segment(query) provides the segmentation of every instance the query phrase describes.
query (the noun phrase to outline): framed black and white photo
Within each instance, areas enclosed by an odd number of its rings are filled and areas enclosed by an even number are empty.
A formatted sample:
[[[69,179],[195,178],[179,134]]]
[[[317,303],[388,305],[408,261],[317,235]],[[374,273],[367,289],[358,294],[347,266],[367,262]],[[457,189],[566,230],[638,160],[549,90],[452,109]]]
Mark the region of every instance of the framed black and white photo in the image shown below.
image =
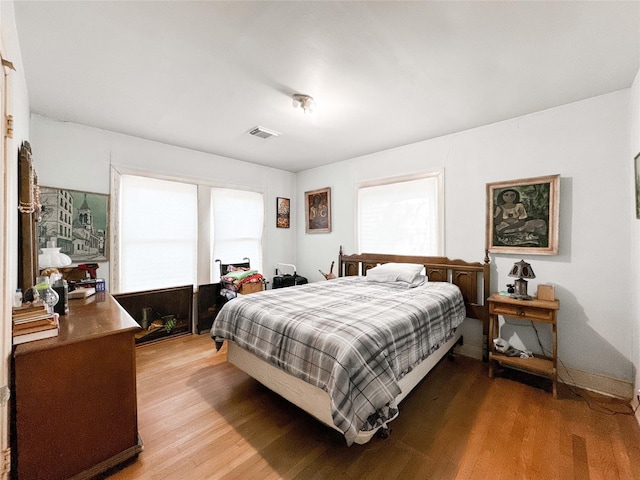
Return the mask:
[[[38,244],[39,248],[44,248],[50,242],[62,252],[69,256],[74,263],[102,262],[108,260],[108,227],[109,195],[50,187],[40,187],[40,196],[42,209],[37,227]]]
[[[559,203],[559,175],[548,176],[490,183],[486,187],[487,199],[486,232],[487,251],[495,253],[556,255],[558,251]]]

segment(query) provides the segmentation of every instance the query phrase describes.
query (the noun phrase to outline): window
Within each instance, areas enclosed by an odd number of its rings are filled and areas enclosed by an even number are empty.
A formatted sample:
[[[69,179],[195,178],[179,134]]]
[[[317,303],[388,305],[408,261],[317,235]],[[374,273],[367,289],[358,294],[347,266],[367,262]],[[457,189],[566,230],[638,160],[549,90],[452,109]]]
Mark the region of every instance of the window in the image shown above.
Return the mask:
[[[197,212],[197,185],[161,180],[141,176],[123,175],[120,178],[118,241],[118,293],[195,284],[196,278],[198,225]]]
[[[264,221],[264,203],[262,194],[254,192],[214,188],[211,192],[211,223],[212,227],[211,248],[214,260],[219,259],[224,263],[242,262],[245,257],[250,258],[251,268],[262,272],[262,236]],[[211,278],[216,282],[219,278],[219,264],[212,262]]]
[[[357,209],[358,251],[370,253],[386,253],[404,255],[413,255],[436,256],[443,255],[444,234],[442,172],[438,172],[418,177],[396,179],[359,186],[357,196]]]
[[[252,268],[262,271],[262,240],[264,224],[264,201],[261,193],[197,185],[176,181],[169,181],[133,175],[117,174],[118,184],[116,255],[114,262],[114,292],[121,293],[196,284],[199,278],[205,282],[208,274],[211,282],[219,281],[219,265],[213,260],[220,259],[225,263],[241,262],[246,256],[250,259]],[[197,272],[199,266],[209,266],[207,272]],[[209,205],[203,205],[202,199],[210,195]],[[208,244],[210,249],[197,248]]]

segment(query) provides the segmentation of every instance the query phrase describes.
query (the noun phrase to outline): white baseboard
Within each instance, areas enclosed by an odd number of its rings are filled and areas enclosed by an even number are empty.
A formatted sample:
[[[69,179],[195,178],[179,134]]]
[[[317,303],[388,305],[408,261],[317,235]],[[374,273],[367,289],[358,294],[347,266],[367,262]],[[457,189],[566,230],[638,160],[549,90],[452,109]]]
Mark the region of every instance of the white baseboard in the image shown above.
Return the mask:
[[[560,365],[558,376],[561,382],[601,394],[630,401],[633,397],[633,384],[629,382],[595,373],[572,368],[566,368]]]
[[[640,403],[637,399],[633,399],[630,403],[631,407],[635,412],[635,417],[639,425],[640,425]]]
[[[632,383],[600,374],[594,373],[572,368],[566,368],[560,364],[558,378],[560,382],[605,395],[626,400],[632,400],[632,407],[637,404],[634,398],[634,388]],[[483,346],[465,341],[463,345],[456,347],[456,352],[461,355],[480,360],[482,357],[482,347]],[[640,424],[640,409],[636,413]]]

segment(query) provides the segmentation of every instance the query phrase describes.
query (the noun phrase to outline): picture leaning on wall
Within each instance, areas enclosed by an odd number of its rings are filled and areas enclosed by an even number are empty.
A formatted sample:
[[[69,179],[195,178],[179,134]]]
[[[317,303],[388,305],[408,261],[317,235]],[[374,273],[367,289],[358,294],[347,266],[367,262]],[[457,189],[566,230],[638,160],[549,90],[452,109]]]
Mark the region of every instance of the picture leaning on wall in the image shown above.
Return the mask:
[[[559,196],[559,175],[539,177],[491,183],[487,183],[487,228],[487,248],[489,252],[504,253],[554,255],[558,254]]]
[[[42,210],[37,227],[38,241],[39,248],[46,247],[49,241],[62,252],[68,255],[74,263],[95,262],[101,262],[108,260],[108,227],[109,195],[49,187],[40,187]]]

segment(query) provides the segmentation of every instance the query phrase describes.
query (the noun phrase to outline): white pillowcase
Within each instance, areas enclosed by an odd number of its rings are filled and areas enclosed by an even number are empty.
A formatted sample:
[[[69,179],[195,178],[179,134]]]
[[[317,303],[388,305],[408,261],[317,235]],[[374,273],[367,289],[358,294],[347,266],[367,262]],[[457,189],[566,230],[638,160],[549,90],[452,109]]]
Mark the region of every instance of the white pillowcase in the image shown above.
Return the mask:
[[[428,280],[426,276],[421,274],[424,270],[423,265],[404,263],[385,263],[372,268],[367,271],[366,276],[368,281],[388,283],[402,283],[409,287],[416,287]]]

